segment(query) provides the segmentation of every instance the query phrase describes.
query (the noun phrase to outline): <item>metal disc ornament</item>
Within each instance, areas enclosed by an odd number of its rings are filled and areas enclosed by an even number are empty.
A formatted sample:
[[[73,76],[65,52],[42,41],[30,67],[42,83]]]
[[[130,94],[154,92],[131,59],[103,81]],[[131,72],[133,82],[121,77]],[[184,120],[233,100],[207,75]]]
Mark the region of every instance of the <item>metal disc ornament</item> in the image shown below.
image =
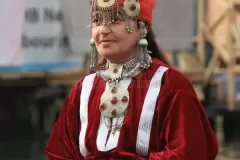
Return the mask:
[[[113,8],[114,4],[115,6],[116,0],[97,0],[97,7],[101,10],[108,10],[112,8]]]
[[[126,15],[131,18],[137,18],[140,12],[140,3],[138,1],[134,0],[125,0],[123,4],[123,8],[124,10]]]

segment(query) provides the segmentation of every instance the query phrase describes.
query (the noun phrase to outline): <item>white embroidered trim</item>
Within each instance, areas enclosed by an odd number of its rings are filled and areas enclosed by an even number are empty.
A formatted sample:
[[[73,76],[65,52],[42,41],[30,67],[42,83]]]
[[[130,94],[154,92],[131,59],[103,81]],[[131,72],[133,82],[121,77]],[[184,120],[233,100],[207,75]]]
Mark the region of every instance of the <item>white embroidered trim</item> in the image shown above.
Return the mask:
[[[149,144],[151,131],[153,117],[154,115],[156,104],[157,99],[159,95],[161,88],[161,84],[163,75],[168,69],[168,68],[161,66],[160,66],[153,77],[150,83],[147,94],[146,95],[142,110],[139,124],[137,136],[136,149],[137,154],[143,157],[149,156],[148,155]]]
[[[80,116],[81,130],[79,136],[79,148],[82,155],[83,156],[86,158],[87,155],[89,155],[89,151],[87,149],[85,145],[85,138],[88,122],[88,106],[89,98],[93,85],[93,84],[96,74],[92,74],[85,77],[82,83],[82,89],[80,97],[80,110],[79,112]]]

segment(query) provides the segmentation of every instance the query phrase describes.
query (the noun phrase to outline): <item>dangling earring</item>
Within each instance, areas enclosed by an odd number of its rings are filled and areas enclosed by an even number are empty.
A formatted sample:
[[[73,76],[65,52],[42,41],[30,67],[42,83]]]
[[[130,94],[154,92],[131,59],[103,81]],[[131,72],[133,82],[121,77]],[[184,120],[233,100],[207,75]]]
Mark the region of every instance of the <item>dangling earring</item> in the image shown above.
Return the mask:
[[[141,33],[139,44],[140,50],[140,68],[147,69],[145,68],[149,67],[148,62],[147,64],[148,54],[148,48],[147,50],[148,43],[146,39],[146,36],[147,32],[142,32],[144,33]],[[140,30],[142,30],[146,29],[145,24],[145,23],[141,21],[139,22]]]
[[[93,39],[93,37],[90,41],[91,49],[91,55],[90,68],[93,70],[95,70],[97,66],[98,60],[98,55],[95,43]]]

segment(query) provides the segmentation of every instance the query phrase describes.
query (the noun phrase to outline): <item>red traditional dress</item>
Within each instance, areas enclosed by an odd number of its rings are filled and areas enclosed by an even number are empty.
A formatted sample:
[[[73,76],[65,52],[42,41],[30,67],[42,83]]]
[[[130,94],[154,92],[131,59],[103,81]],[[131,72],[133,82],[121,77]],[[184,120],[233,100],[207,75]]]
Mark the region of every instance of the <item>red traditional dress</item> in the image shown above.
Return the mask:
[[[179,72],[171,68],[169,68],[157,59],[153,59],[150,67],[132,78],[128,78],[119,82],[119,87],[110,89],[104,78],[95,73],[87,76],[82,79],[74,86],[63,107],[63,109],[54,127],[46,148],[47,154],[49,160],[128,160],[142,160],[146,159],[153,160],[214,160],[217,154],[218,148],[217,141],[211,128],[204,110],[198,99],[190,82]],[[118,108],[104,112],[106,108],[109,104],[127,106],[126,112],[122,118],[118,119],[112,118],[110,126],[108,126],[102,114],[110,114],[115,115],[119,112]],[[119,128],[112,126],[117,120],[120,123]],[[108,103],[104,94],[108,95],[112,95]]]

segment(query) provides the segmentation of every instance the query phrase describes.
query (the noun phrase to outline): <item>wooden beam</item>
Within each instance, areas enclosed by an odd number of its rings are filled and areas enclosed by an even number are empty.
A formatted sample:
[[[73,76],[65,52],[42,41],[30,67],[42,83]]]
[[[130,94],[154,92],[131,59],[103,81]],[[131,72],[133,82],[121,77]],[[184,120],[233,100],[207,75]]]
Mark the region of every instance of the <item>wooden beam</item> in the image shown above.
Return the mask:
[[[225,10],[215,22],[209,27],[209,31],[212,33],[221,23],[229,14],[229,10],[230,11],[232,6],[230,6],[226,9]]]
[[[10,73],[0,74],[0,80],[1,86],[5,85],[10,86],[33,86],[34,84],[37,85],[45,83],[45,84],[54,85],[71,85],[78,81],[83,75],[84,77],[84,70],[82,69],[77,68],[75,69],[67,70],[51,72],[35,72],[15,73]]]
[[[205,41],[206,43],[204,35],[202,28],[205,20],[204,8],[205,4],[204,0],[198,0],[198,29],[197,44],[198,42],[197,49],[197,53],[198,59],[199,59],[202,66],[204,67],[205,65]]]
[[[1,73],[0,75],[0,79],[9,80],[15,79],[28,78],[41,78],[45,77],[45,73],[43,72],[26,72],[20,73],[22,72],[18,73],[20,72],[16,73]]]
[[[228,34],[230,35],[226,38],[228,38],[228,42],[227,46],[230,54],[230,60],[227,67],[228,83],[228,96],[227,98],[228,102],[228,106],[229,110],[234,110],[236,106],[235,102],[236,98],[235,87],[235,76],[234,69],[236,62],[236,57],[235,50],[233,48],[233,39],[232,34]],[[228,25],[228,29],[229,33],[231,33],[232,27],[232,25],[235,25],[236,19],[236,13],[232,7],[230,14]],[[234,0],[231,0],[232,3],[234,3]]]
[[[56,78],[54,77],[58,78],[60,77],[67,78],[68,76],[81,75],[79,76],[83,75],[84,71],[83,69],[79,68],[74,68],[76,69],[64,70],[60,71],[46,72],[24,72],[8,73],[4,73],[0,74],[0,79],[6,79],[4,80],[13,79],[21,79],[26,78],[24,79],[37,78],[47,78],[45,77]]]
[[[216,51],[212,52],[214,53],[213,56],[210,61],[208,66],[205,71],[204,78],[204,82],[207,83],[209,81],[212,74],[216,65],[218,64],[219,56]]]
[[[219,54],[222,60],[227,64],[229,63],[230,55],[229,57],[229,52],[221,45],[220,45],[214,40],[212,35],[208,28],[207,26],[206,28],[206,24],[203,28],[205,35],[208,40],[212,45],[214,49],[215,49],[217,54]]]

